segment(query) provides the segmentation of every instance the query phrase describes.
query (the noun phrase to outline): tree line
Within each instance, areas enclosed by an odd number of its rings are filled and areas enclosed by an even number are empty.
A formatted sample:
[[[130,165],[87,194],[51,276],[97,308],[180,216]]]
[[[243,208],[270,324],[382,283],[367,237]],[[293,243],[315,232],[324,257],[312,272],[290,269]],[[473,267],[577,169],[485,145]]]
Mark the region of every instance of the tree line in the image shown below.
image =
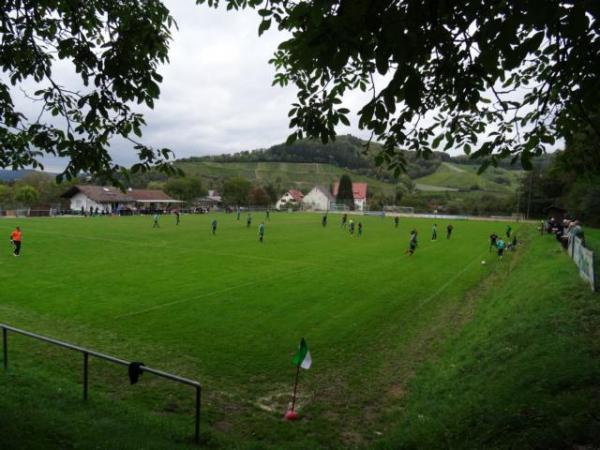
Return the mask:
[[[570,216],[580,219],[591,225],[600,226],[600,136],[594,131],[594,127],[600,128],[600,114],[595,114],[593,118],[592,124],[582,124],[579,129],[567,138],[564,150],[555,153],[550,156],[546,164],[539,163],[523,178],[520,191],[521,195],[520,202],[525,206],[529,216],[541,218],[547,217],[549,208],[553,206],[565,209]]]

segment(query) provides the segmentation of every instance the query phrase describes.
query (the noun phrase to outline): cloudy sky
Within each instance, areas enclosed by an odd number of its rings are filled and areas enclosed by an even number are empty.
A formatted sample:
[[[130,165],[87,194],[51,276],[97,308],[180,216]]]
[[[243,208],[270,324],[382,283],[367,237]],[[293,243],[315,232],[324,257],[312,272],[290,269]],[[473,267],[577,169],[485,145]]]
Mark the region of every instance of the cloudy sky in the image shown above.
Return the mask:
[[[178,30],[173,30],[169,64],[160,69],[163,79],[160,98],[153,109],[137,109],[146,115],[147,124],[142,141],[154,147],[167,147],[172,149],[178,158],[197,155],[228,153],[267,147],[284,141],[289,133],[287,112],[296,95],[292,86],[285,88],[271,86],[275,70],[268,62],[278,45],[287,36],[273,29],[259,37],[257,31],[260,20],[255,10],[227,11],[222,7],[217,10],[195,4],[194,0],[164,0],[178,24]],[[136,156],[128,143],[114,141],[111,152],[116,162],[129,165],[136,161]],[[346,105],[356,112],[364,97],[359,93],[348,96]],[[356,127],[357,120],[353,120],[352,127],[340,127],[337,131],[364,137],[369,136]],[[44,158],[46,170],[58,171],[64,163],[54,158]],[[74,82],[74,75],[58,65],[54,74],[62,74],[65,86]],[[37,113],[36,106],[22,98],[17,103],[33,118]]]
[[[178,156],[201,155],[236,151],[266,147],[284,141],[289,133],[287,112],[295,97],[294,87],[271,87],[275,69],[268,63],[278,44],[287,37],[276,30],[270,30],[259,38],[257,31],[260,20],[255,11],[227,11],[223,8],[215,9],[195,5],[194,0],[165,0],[178,24],[180,31],[175,31],[170,54],[171,63],[160,71],[164,77],[161,96],[153,111],[147,113],[148,125],[145,138],[154,145],[168,146],[174,149]],[[347,97],[348,107],[358,106],[363,98],[358,94]],[[357,126],[348,128],[340,127],[339,132],[361,135]]]

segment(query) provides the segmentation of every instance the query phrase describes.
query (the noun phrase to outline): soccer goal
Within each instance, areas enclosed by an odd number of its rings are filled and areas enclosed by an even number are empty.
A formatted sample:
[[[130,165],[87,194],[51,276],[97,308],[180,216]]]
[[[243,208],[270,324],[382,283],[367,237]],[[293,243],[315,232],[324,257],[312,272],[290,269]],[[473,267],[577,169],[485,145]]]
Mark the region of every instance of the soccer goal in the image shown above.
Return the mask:
[[[30,209],[16,209],[15,212],[15,216],[18,217],[28,217],[30,212]]]
[[[415,212],[414,207],[401,206],[393,205],[387,205],[384,207],[384,211],[389,212],[393,212],[405,214],[414,214]]]
[[[331,211],[349,211],[350,209],[347,204],[341,203],[331,203],[329,209]]]

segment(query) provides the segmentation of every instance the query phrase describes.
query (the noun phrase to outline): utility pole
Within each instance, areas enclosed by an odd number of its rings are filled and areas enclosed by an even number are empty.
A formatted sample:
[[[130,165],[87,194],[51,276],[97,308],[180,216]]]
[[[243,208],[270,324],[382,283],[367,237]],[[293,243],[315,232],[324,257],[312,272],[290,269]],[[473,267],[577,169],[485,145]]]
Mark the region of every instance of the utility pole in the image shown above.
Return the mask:
[[[528,221],[530,214],[530,210],[532,193],[533,179],[533,168],[532,171],[530,172],[530,176],[529,191],[528,196],[527,209],[526,218]]]

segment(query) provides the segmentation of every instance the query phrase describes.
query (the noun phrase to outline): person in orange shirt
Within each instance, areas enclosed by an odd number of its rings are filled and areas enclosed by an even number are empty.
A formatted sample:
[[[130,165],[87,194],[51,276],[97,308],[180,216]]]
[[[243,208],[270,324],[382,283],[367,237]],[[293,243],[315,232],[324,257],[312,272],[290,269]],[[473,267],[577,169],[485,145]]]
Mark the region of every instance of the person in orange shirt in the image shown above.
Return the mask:
[[[17,226],[15,230],[11,233],[11,241],[14,248],[14,252],[13,255],[16,256],[20,256],[21,243],[22,239],[22,233],[20,229],[21,228]]]

